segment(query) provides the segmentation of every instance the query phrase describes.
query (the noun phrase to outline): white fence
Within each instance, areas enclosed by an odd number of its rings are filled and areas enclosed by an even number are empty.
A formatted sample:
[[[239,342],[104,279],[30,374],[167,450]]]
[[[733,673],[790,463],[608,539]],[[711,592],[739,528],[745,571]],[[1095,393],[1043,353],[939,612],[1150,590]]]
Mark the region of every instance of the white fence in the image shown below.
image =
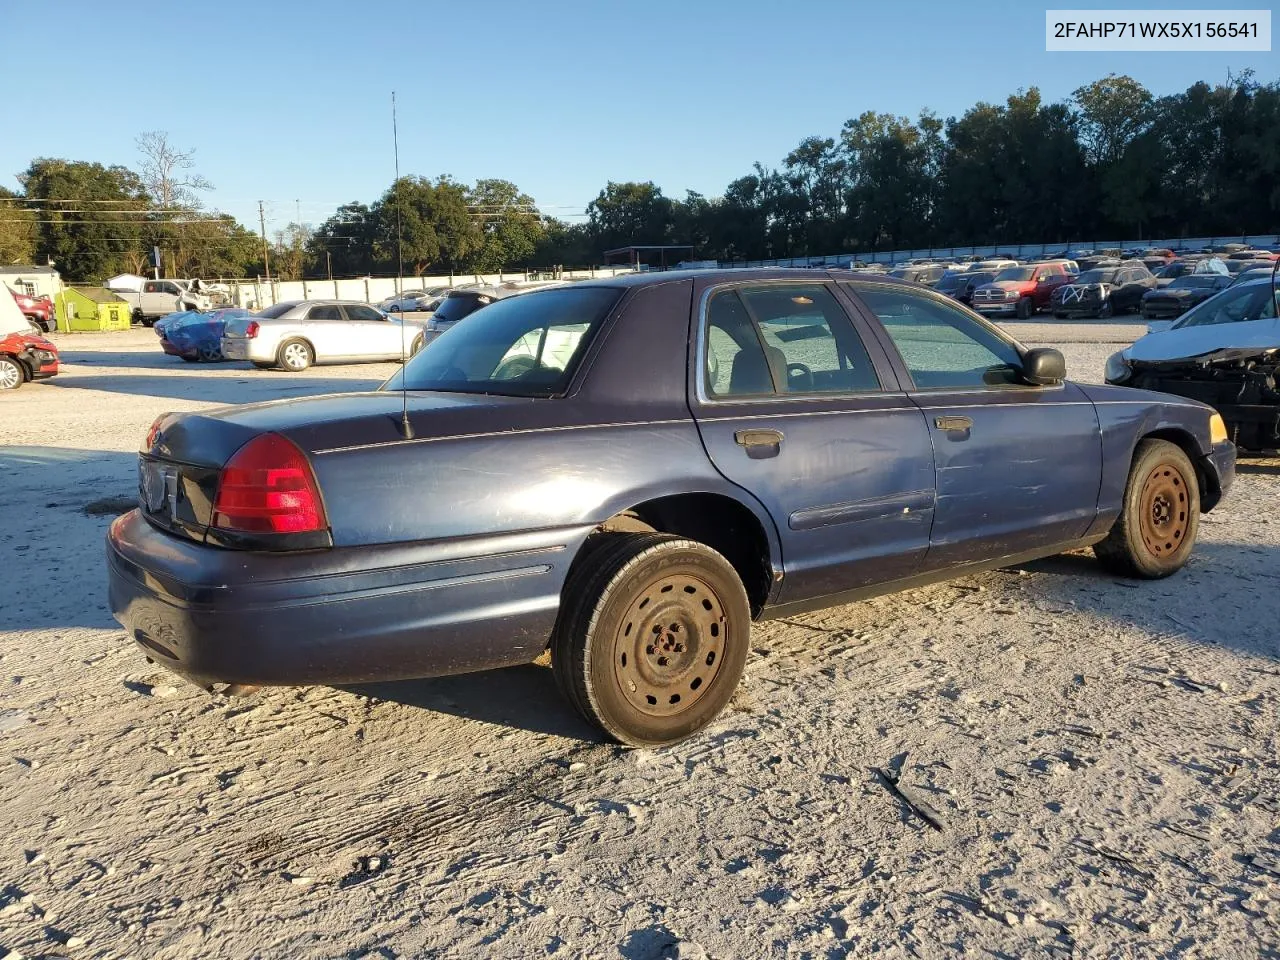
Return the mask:
[[[371,277],[299,280],[291,281],[256,279],[219,280],[230,288],[232,302],[245,308],[260,309],[284,301],[312,299],[344,299],[376,304],[399,293],[438,287],[454,287],[469,283],[498,284],[503,282],[529,279],[530,274],[522,270],[492,274],[393,277]],[[562,271],[558,275],[565,279],[581,279],[612,276],[632,272],[630,267],[597,267],[588,269]]]

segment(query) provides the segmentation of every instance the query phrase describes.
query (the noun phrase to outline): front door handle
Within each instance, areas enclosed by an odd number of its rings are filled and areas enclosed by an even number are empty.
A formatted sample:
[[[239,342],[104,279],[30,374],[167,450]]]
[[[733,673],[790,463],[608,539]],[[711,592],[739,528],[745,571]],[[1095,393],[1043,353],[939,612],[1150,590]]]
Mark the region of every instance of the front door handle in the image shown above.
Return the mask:
[[[937,429],[949,432],[954,431],[966,431],[971,429],[973,424],[971,418],[964,416],[939,416],[935,418],[935,425]]]
[[[736,443],[746,448],[759,447],[779,447],[784,438],[782,432],[774,429],[750,429],[735,431],[734,438]]]

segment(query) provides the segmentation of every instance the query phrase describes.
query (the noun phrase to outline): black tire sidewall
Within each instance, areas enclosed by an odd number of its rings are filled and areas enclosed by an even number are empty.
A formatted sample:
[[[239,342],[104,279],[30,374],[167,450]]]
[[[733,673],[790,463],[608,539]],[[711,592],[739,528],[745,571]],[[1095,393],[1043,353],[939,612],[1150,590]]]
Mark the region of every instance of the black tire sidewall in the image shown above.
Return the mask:
[[[314,350],[303,340],[294,338],[285,341],[280,344],[277,351],[277,365],[281,368],[290,372],[301,372],[314,364],[315,360]],[[288,347],[295,344],[303,346],[307,350],[308,363],[302,367],[292,367],[285,362],[285,352]]]
[[[606,732],[621,742],[635,746],[654,746],[672,744],[693,735],[721,713],[736,691],[749,652],[751,619],[749,602],[741,582],[733,568],[720,554],[700,543],[683,539],[641,534],[624,538],[631,542],[598,557],[612,574],[595,599],[586,597],[583,612],[589,614],[581,656],[586,707]],[[649,582],[673,574],[686,574],[704,581],[716,594],[726,617],[723,661],[707,692],[686,711],[667,717],[656,717],[640,712],[625,698],[616,678],[613,661],[615,635],[636,594]]]

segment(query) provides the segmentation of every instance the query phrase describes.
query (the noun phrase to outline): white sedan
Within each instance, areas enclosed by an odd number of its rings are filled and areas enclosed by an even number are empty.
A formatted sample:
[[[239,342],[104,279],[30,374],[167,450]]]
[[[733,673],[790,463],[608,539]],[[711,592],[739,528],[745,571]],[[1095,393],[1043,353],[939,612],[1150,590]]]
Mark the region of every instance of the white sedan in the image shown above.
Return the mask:
[[[392,360],[411,355],[420,344],[425,318],[420,320],[390,317],[367,304],[350,301],[328,300],[283,301],[254,315],[228,320],[221,343],[223,355],[229,359],[250,361],[260,368],[278,367],[296,372],[318,363],[330,363]]]

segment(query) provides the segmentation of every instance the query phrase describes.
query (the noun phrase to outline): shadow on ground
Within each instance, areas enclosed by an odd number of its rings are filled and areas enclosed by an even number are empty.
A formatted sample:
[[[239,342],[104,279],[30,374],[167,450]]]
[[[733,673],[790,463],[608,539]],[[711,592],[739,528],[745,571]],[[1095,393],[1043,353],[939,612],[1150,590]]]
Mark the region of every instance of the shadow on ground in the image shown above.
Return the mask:
[[[507,727],[598,743],[605,742],[599,731],[583,719],[560,695],[549,666],[538,663],[449,677],[356,685],[342,688],[353,693],[403,705]]]

